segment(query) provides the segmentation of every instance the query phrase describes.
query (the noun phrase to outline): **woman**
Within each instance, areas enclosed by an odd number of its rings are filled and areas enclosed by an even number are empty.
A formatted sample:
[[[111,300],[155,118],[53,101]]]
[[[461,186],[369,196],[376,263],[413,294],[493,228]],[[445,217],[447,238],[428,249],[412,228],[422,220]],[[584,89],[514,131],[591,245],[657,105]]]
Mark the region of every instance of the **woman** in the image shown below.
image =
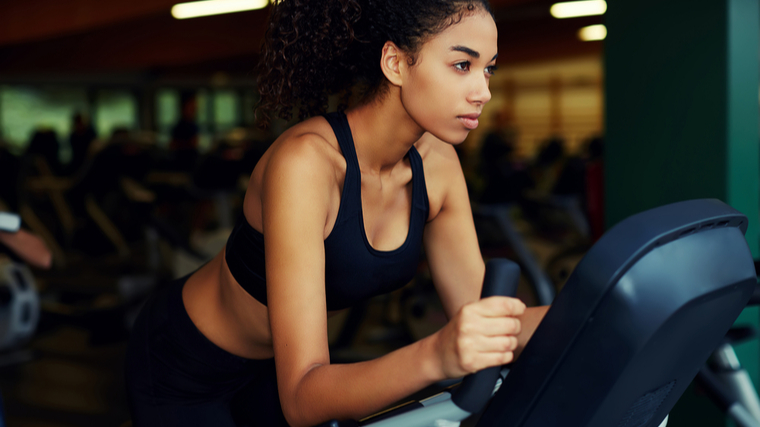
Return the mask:
[[[229,405],[233,399],[254,414],[250,424],[308,426],[332,419],[359,419],[435,382],[511,361],[524,345],[546,309],[527,308],[517,299],[498,297],[478,301],[485,269],[475,234],[464,178],[454,149],[478,123],[478,117],[490,96],[488,81],[496,67],[497,31],[486,0],[344,0],[312,1],[285,0],[274,5],[262,54],[261,105],[286,117],[295,105],[307,119],[285,131],[263,156],[252,173],[244,203],[244,219],[237,224],[224,251],[185,280],[178,281],[148,302],[137,322],[128,356],[128,381],[134,425],[232,425],[245,423]],[[439,295],[450,321],[437,333],[377,359],[353,364],[330,364],[327,339],[327,315],[360,300],[398,288],[411,280],[423,245]],[[348,111],[320,116],[328,94],[349,90],[356,83],[365,88],[360,102]]]

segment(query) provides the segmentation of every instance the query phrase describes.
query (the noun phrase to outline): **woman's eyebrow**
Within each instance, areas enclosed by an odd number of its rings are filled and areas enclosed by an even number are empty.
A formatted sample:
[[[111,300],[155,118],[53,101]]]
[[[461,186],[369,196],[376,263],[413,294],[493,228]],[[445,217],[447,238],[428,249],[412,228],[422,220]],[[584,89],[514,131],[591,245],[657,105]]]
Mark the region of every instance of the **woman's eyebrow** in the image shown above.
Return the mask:
[[[464,46],[458,45],[457,46],[453,46],[449,49],[452,51],[457,51],[465,53],[474,58],[480,58],[480,53],[474,50]],[[491,60],[491,61],[495,60],[498,56],[498,54],[496,54]]]

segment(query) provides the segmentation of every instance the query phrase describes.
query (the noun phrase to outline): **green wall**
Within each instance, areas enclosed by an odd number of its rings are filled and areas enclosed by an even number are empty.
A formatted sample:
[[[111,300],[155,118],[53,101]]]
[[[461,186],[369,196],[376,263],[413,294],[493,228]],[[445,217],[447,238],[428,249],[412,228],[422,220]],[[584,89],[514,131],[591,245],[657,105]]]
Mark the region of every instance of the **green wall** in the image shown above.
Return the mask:
[[[609,34],[605,42],[606,108],[606,219],[609,226],[632,214],[667,203],[696,198],[719,198],[749,217],[748,244],[756,260],[760,258],[759,243],[760,144],[758,96],[758,84],[760,49],[760,12],[757,0],[610,0],[605,19]],[[688,392],[674,411],[670,425],[722,425],[721,415]],[[760,383],[760,346],[756,340],[736,348],[741,360],[756,383]],[[737,322],[760,326],[758,309],[746,309]]]

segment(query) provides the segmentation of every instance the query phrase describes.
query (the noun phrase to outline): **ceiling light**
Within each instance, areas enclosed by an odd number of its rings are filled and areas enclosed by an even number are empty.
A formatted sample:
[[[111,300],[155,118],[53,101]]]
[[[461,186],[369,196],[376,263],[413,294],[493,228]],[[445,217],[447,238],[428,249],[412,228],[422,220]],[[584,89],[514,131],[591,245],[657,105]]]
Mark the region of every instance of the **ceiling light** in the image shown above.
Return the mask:
[[[607,8],[606,0],[590,0],[588,1],[577,1],[557,3],[550,7],[550,12],[552,16],[559,19],[586,16],[601,15],[605,13]]]
[[[261,9],[265,7],[269,4],[269,0],[207,0],[177,4],[171,8],[171,15],[177,19],[183,19],[229,13]]]
[[[601,25],[593,25],[585,27],[580,29],[578,33],[578,37],[583,41],[593,41],[604,40],[607,34],[607,30],[605,26],[600,24]]]

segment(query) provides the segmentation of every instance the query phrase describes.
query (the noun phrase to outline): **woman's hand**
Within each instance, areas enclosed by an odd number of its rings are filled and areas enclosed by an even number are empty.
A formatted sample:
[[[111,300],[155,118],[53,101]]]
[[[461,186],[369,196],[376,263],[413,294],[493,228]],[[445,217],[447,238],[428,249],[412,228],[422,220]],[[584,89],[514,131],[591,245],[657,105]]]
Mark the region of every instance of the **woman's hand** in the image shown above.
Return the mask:
[[[507,297],[496,296],[483,299],[463,306],[444,328],[438,331],[435,337],[437,354],[441,372],[446,378],[457,378],[489,367],[502,365],[514,361],[514,351],[518,345],[517,335],[521,333],[521,323],[518,317],[524,313],[526,306],[518,299]]]

